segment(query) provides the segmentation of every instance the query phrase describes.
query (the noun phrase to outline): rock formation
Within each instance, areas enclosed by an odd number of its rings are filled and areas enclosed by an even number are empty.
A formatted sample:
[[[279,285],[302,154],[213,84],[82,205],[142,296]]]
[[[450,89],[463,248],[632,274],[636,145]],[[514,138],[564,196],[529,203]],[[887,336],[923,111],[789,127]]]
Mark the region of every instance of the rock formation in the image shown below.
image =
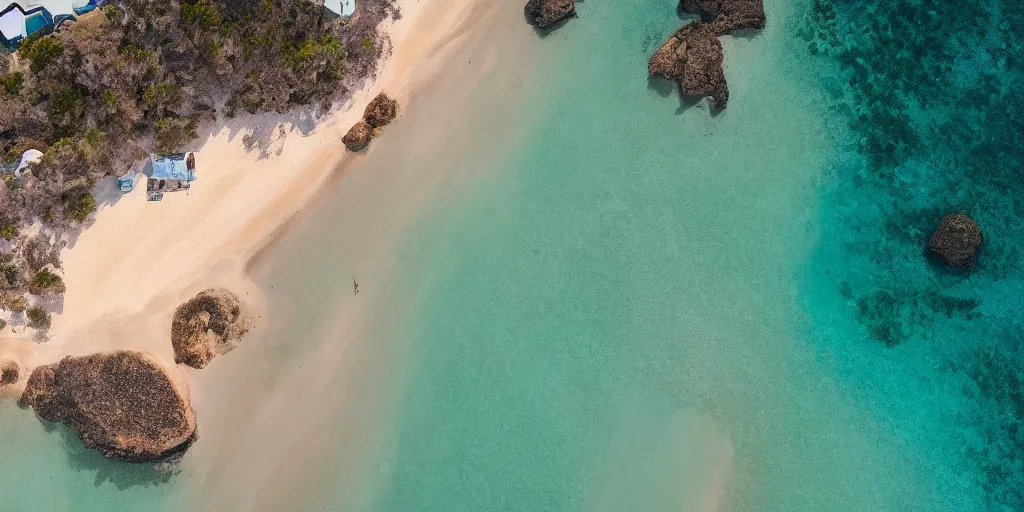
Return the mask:
[[[954,214],[944,217],[928,242],[928,250],[943,262],[950,266],[963,268],[972,266],[976,262],[977,256],[983,242],[983,235],[977,223],[966,214]]]
[[[182,454],[196,438],[196,417],[190,402],[187,387],[174,368],[169,368],[153,355],[129,350],[78,357],[66,357],[59,362],[38,367],[32,373],[19,402],[24,406],[32,406],[43,420],[63,423],[80,437],[87,448],[96,449],[107,457],[133,462],[143,462],[163,460]]]
[[[0,362],[0,386],[3,386],[15,383],[20,379],[21,373],[21,369],[17,362],[9,360],[7,361]]]
[[[730,32],[734,30],[747,28],[760,29],[764,28],[766,19],[762,0],[680,0],[679,9],[685,12],[699,14],[705,22],[710,22],[722,17],[724,32]]]
[[[684,96],[709,97],[709,105],[714,113],[726,108],[730,96],[724,74],[722,45],[716,37],[743,28],[763,28],[765,23],[763,0],[680,0],[680,10],[700,14],[703,19],[684,26],[670,37],[655,53],[649,61],[649,75],[661,76],[679,83]]]
[[[235,294],[223,288],[201,291],[197,296],[178,307],[172,320],[171,337],[176,363],[183,363],[194,368],[204,368],[217,354],[222,354],[233,349],[248,330],[249,317],[244,313],[241,303]]]
[[[529,0],[525,7],[525,14],[530,23],[539,28],[548,28],[562,20],[567,18],[575,14],[575,0]]]
[[[685,26],[670,37],[655,53],[649,61],[649,74],[653,76],[658,75],[680,83],[684,96],[708,96],[711,109],[716,112],[724,109],[727,105],[729,93],[723,70],[723,52],[721,44],[717,38],[719,27],[716,23],[694,22]]]
[[[342,142],[347,146],[349,150],[355,151],[359,151],[368,146],[374,136],[374,132],[373,127],[363,120],[360,120],[350,129],[342,139]]]
[[[376,128],[384,126],[390,123],[397,116],[398,108],[397,101],[388,97],[385,93],[381,92],[369,103],[364,112],[364,119],[371,127]]]

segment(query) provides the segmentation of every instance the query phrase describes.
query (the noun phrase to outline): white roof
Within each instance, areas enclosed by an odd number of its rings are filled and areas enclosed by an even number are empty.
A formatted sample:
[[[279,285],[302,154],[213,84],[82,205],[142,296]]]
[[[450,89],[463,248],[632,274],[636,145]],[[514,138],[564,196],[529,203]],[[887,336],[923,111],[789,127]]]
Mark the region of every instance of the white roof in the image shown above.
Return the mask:
[[[23,154],[20,162],[15,172],[15,175],[20,177],[23,169],[27,167],[31,163],[36,162],[42,158],[43,154],[41,151],[34,149],[28,149]]]
[[[28,1],[21,0],[11,3],[18,3],[27,11],[38,6],[44,7],[51,15],[55,16],[63,14],[74,14],[73,8],[74,0],[40,0]]]
[[[355,7],[355,0],[324,0],[324,6],[330,10],[342,16],[350,16],[354,13]]]
[[[25,28],[24,17],[20,11],[14,9],[0,17],[0,32],[8,40],[18,37],[25,37]]]

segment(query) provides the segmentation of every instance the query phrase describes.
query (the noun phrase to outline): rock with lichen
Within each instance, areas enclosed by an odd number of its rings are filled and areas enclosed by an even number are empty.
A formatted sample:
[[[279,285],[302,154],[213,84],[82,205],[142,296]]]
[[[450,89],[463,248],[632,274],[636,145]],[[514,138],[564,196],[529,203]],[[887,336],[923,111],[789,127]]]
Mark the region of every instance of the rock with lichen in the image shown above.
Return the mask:
[[[945,216],[941,221],[928,243],[928,250],[944,263],[953,267],[966,268],[974,265],[983,242],[983,234],[977,223],[967,215],[962,213]]]
[[[717,22],[707,23],[700,21],[688,24],[671,36],[655,53],[649,61],[649,75],[660,76],[679,83],[684,96],[699,97],[708,97],[712,111],[720,111],[726,107],[730,95],[723,71],[723,50],[717,36],[721,27]]]
[[[0,386],[10,385],[15,383],[20,379],[21,373],[21,369],[17,362],[10,360],[0,362]]]
[[[350,129],[342,139],[342,142],[346,145],[349,150],[356,151],[360,151],[369,145],[374,136],[374,130],[372,126],[364,120],[360,120]]]
[[[132,462],[144,462],[165,460],[182,454],[196,439],[196,416],[191,404],[187,386],[175,368],[169,367],[153,354],[130,351],[118,351],[78,357],[67,357],[56,363],[35,368],[20,399],[22,406],[31,406],[43,420],[62,423],[78,435],[86,447],[98,451],[107,457]]]
[[[364,112],[364,119],[372,128],[378,128],[386,125],[396,118],[398,111],[398,106],[397,101],[389,97],[385,93],[381,92],[368,104]]]
[[[176,363],[182,363],[195,368],[203,368],[217,355],[229,351],[235,347],[248,330],[249,319],[238,297],[227,289],[216,288],[203,291],[177,308],[172,320],[171,337]]]
[[[680,0],[679,9],[685,12],[699,14],[703,20],[708,22],[720,19],[722,23],[721,28],[724,33],[739,29],[762,29],[765,25],[766,17],[762,0]]]
[[[575,0],[529,0],[526,5],[524,11],[529,22],[539,28],[548,28],[565,19],[575,14]]]

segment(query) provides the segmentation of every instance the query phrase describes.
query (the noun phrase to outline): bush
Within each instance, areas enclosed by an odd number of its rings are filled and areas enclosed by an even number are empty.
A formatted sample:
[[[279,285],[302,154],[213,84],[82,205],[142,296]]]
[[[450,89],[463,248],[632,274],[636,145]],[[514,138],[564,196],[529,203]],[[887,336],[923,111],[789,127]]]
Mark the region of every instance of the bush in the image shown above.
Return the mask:
[[[0,279],[9,286],[14,286],[18,284],[20,271],[15,265],[8,263],[0,264]]]
[[[14,239],[18,234],[18,228],[14,221],[7,220],[0,222],[0,238],[10,241]]]
[[[23,41],[18,51],[19,54],[30,62],[30,69],[37,73],[45,68],[53,61],[63,53],[64,49],[63,43],[52,37],[44,37],[31,37]]]
[[[54,296],[62,294],[66,291],[66,287],[61,277],[47,269],[42,269],[35,274],[29,283],[29,292],[34,295],[45,296]]]
[[[49,328],[51,324],[51,316],[49,312],[39,307],[35,307],[28,309],[26,314],[29,321],[29,326],[37,329],[44,330]]]
[[[124,11],[114,4],[107,4],[103,9],[104,14],[111,24],[117,26],[121,25],[125,17]]]
[[[205,1],[201,0],[193,4],[183,3],[181,6],[181,12],[180,17],[183,25],[203,29],[210,29],[220,25],[220,16],[215,6]]]
[[[78,222],[84,222],[96,209],[96,203],[94,198],[88,193],[82,193],[67,203],[65,210],[65,214],[68,218]]]
[[[0,84],[8,95],[17,95],[21,90],[25,78],[21,72],[13,72],[6,75],[0,80]]]
[[[162,118],[154,125],[154,138],[156,152],[161,154],[178,152],[184,145],[198,137],[196,130],[198,125],[194,119],[186,118]]]
[[[12,311],[16,312],[20,312],[25,311],[28,307],[28,301],[23,297],[19,296],[9,300],[7,303],[7,307]]]

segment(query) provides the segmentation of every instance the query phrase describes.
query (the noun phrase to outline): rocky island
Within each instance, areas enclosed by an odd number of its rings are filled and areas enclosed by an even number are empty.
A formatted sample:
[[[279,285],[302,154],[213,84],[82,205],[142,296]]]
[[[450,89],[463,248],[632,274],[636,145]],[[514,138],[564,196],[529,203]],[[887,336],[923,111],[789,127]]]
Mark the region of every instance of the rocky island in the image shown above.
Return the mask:
[[[197,296],[178,307],[172,320],[171,337],[176,363],[183,363],[191,367],[200,369],[206,366],[216,355],[225,353],[234,348],[248,331],[250,318],[245,313],[238,296],[225,288],[215,288],[200,292]]]
[[[946,216],[940,222],[928,243],[928,251],[948,266],[959,268],[966,268],[974,265],[983,242],[983,234],[977,223],[968,215],[960,213]]]
[[[174,368],[167,367],[155,356],[144,352],[119,351],[79,357],[67,357],[56,363],[35,368],[20,399],[21,406],[31,406],[42,419],[64,424],[78,435],[87,448],[94,449],[108,457],[131,462],[145,462],[166,460],[184,452],[196,438],[196,416],[191,404],[187,386]]]
[[[667,39],[649,60],[649,76],[660,76],[680,84],[683,96],[694,97],[708,97],[712,112],[718,112],[726,108],[730,96],[723,68],[724,53],[718,36],[742,29],[760,29],[764,27],[765,17],[762,0],[681,0],[679,7],[681,11],[699,14],[702,19],[684,26]]]
[[[575,15],[575,0],[529,0],[525,7],[524,12],[529,22],[536,27],[543,29],[549,28],[561,21]]]

